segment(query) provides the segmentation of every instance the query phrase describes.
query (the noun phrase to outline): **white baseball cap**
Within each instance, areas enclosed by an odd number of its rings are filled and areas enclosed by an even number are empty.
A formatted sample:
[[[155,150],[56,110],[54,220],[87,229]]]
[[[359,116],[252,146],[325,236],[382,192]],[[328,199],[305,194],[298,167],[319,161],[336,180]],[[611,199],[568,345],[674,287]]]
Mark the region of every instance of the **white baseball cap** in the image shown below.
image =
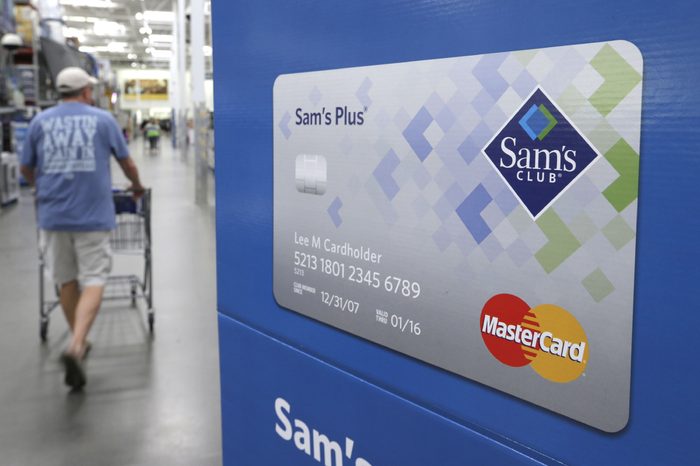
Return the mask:
[[[77,91],[84,88],[89,85],[94,85],[98,83],[97,79],[91,76],[84,70],[78,67],[67,67],[58,73],[56,80],[56,88],[61,93],[67,93]]]

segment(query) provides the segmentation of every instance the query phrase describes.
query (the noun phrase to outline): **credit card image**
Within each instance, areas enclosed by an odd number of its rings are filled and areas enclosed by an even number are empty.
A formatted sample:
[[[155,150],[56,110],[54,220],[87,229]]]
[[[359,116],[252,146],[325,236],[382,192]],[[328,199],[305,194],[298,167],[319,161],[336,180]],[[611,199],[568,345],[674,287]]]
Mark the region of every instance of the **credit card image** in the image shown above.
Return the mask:
[[[607,432],[620,432],[629,420],[642,99],[643,57],[635,45],[626,40],[601,42],[279,75],[273,86],[274,168],[274,297],[282,307]]]

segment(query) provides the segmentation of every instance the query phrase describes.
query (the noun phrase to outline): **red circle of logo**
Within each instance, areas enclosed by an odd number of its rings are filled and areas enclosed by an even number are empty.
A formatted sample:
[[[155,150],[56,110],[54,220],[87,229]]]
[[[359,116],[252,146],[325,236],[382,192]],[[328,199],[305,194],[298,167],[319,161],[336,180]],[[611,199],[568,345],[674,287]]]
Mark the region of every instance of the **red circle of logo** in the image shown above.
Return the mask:
[[[486,303],[481,313],[480,322],[481,328],[484,329],[485,318],[495,319],[507,325],[522,325],[528,317],[535,317],[531,313],[531,308],[527,303],[517,296],[509,294],[498,294],[489,299]],[[528,358],[521,345],[482,331],[482,337],[485,344],[494,357],[504,364],[514,367],[523,367],[531,362],[532,357]]]

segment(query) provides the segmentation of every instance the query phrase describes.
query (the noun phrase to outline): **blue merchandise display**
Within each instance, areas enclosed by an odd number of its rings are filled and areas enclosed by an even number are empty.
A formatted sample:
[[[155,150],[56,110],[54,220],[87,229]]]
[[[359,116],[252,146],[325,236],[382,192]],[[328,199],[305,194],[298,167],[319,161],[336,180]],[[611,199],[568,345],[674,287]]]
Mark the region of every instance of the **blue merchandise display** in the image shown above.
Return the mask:
[[[699,281],[698,217],[700,146],[693,124],[700,109],[700,95],[692,84],[700,71],[700,51],[695,46],[700,19],[692,2],[212,2],[217,153],[217,268],[224,464],[355,465],[462,465],[463,464],[700,464],[700,455],[694,447],[699,417],[696,330],[700,325],[692,290]],[[337,279],[313,282],[315,267],[305,265],[319,228],[381,275],[360,278],[369,288],[357,288]],[[485,128],[483,138],[466,146],[459,137],[459,156],[467,160],[476,186],[460,184],[445,213],[430,196],[431,182],[459,176],[460,166],[441,171],[431,150],[456,127]],[[494,302],[522,307],[517,334],[539,327],[552,341],[521,344],[546,355],[511,355],[497,338]],[[449,255],[468,253],[454,247],[463,238],[484,252],[478,262],[464,262],[478,286],[456,304],[434,292],[442,283],[449,289]],[[426,199],[410,195],[411,209],[427,205],[444,224],[426,226],[431,213],[414,225],[410,235],[424,234],[426,247],[448,251],[431,265],[419,259],[419,235],[408,239],[400,206],[406,185]],[[421,61],[400,79],[413,84],[419,104],[374,118],[376,108],[387,109],[407,92],[383,85],[380,69]],[[534,165],[520,156],[546,150],[542,164],[560,167],[567,185],[553,187],[541,199],[527,172],[506,171],[515,165],[529,171]],[[481,78],[472,88],[445,83],[427,65],[442,58]],[[527,137],[523,151],[501,159],[505,140]],[[642,54],[606,73],[625,46]],[[393,322],[412,337],[379,333],[376,322]],[[370,307],[367,326],[353,324],[353,306]],[[543,274],[524,273],[521,281],[509,261],[521,260]],[[304,253],[288,278],[279,272],[298,250]],[[367,155],[367,175],[342,159]],[[458,95],[469,113],[441,112]],[[545,245],[567,242],[573,262]],[[376,124],[384,133],[369,140],[358,128]],[[590,317],[575,308],[585,296],[597,314]],[[352,209],[366,195],[365,226]],[[522,239],[533,257],[526,257],[510,248]],[[545,142],[577,140],[557,153]],[[440,328],[424,316],[450,312]],[[365,66],[371,83],[349,76]],[[551,349],[557,331],[568,349]],[[579,215],[575,202],[590,200],[585,216]],[[586,163],[574,170],[572,146]],[[615,119],[620,107],[639,118]],[[530,238],[525,225],[537,225],[543,232]],[[312,310],[304,295],[328,305]],[[450,332],[464,323],[464,343]],[[505,217],[512,226],[506,233],[495,224]],[[623,254],[619,269],[608,262],[614,254]],[[331,237],[352,227],[357,237]],[[387,274],[409,280],[394,287]],[[607,402],[620,411],[606,420]],[[338,275],[352,260],[337,259]],[[577,46],[577,63],[563,46]],[[483,287],[497,301],[475,296]],[[395,258],[405,244],[406,265]],[[569,334],[556,325],[564,315]]]
[[[15,26],[14,7],[15,3],[14,0],[2,0],[0,3],[0,29],[3,33],[6,32],[15,32]]]

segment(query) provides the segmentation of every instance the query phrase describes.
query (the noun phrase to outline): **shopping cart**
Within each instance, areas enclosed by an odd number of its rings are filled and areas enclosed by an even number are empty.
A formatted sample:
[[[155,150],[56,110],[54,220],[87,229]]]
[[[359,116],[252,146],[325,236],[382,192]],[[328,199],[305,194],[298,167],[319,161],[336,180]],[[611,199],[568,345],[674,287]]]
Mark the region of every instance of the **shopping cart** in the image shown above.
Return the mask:
[[[151,237],[151,190],[147,189],[142,197],[137,201],[133,200],[132,193],[124,190],[114,190],[113,196],[116,215],[116,227],[113,231],[110,238],[110,244],[114,254],[135,255],[143,255],[143,276],[133,275],[112,275],[108,279],[102,301],[113,300],[130,300],[131,307],[137,308],[140,301],[145,302],[149,331],[153,334],[155,317],[153,305],[153,297]],[[58,286],[54,285],[53,299],[46,299],[45,266],[44,260],[40,252],[39,259],[40,335],[41,341],[46,342],[51,311],[60,306]]]

